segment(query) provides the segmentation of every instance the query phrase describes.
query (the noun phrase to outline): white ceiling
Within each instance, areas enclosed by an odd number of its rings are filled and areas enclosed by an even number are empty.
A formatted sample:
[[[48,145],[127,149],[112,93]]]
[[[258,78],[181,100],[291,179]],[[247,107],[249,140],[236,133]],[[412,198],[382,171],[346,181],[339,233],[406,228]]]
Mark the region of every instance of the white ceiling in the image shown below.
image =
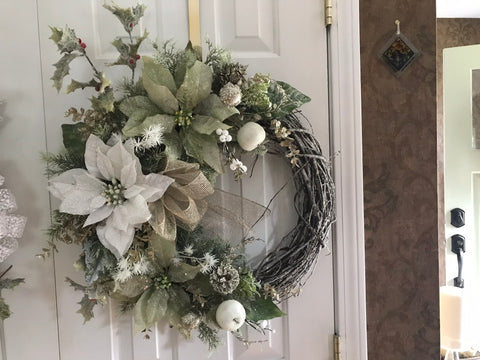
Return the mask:
[[[437,18],[480,18],[480,0],[436,0],[437,14]]]

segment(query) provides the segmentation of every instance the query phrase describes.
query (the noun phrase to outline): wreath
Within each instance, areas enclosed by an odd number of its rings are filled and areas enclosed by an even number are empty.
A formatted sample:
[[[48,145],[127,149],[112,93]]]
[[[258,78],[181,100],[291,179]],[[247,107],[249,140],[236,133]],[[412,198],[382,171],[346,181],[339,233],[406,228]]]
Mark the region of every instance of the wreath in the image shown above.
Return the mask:
[[[94,88],[90,110],[70,108],[65,115],[73,118],[73,124],[62,124],[64,150],[58,154],[45,154],[50,191],[60,202],[58,210],[53,211],[49,247],[44,249],[44,257],[55,249],[56,241],[79,244],[83,250],[75,266],[85,273],[85,285],[67,278],[67,283],[84,293],[79,311],[87,321],[94,317],[93,308],[111,298],[117,300],[124,311],[133,310],[135,332],[147,331],[158,321],[165,320],[188,339],[193,331],[213,350],[219,343],[218,331],[223,329],[242,339],[239,328],[245,323],[260,331],[265,331],[266,320],[285,315],[277,306],[278,302],[296,294],[313,269],[320,249],[325,247],[329,228],[334,219],[334,188],[328,164],[310,130],[303,127],[299,107],[311,99],[289,85],[261,73],[247,78],[246,66],[232,60],[229,52],[207,41],[208,51],[204,59],[200,49],[189,44],[181,51],[168,41],[162,45],[153,44],[154,57],[140,56],[137,52],[149,33],[135,37],[131,34],[145,11],[144,4],[122,9],[115,5],[103,5],[119,19],[129,37],[116,38],[112,43],[120,54],[113,65],[127,66],[132,75],[117,85],[115,90],[104,72],[97,69],[88,56],[85,44],[69,26],[62,29],[53,27],[51,37],[62,56],[56,64],[52,81],[59,92],[72,61],[81,57],[89,63],[93,71],[91,80],[84,82],[71,79],[66,92]],[[289,161],[296,190],[294,200],[298,223],[254,269],[247,266],[243,248],[255,239],[250,229],[269,209],[242,198],[214,189],[215,179],[226,171],[232,171],[237,181],[251,172],[241,160],[242,155],[262,156],[267,152],[278,154]],[[237,244],[224,240],[214,226],[218,222],[243,229],[241,241]],[[225,200],[252,207],[253,221],[238,216],[228,209],[219,210],[218,203],[229,203]],[[141,77],[135,76],[139,61],[143,63]]]

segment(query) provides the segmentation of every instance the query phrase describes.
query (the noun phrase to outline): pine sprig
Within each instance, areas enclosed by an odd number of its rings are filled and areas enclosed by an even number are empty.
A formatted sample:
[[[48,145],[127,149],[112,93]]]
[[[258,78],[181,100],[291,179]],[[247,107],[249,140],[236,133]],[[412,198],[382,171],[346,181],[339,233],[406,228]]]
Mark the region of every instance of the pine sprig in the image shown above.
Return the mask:
[[[84,168],[84,159],[83,154],[72,153],[67,151],[63,151],[58,154],[45,153],[41,155],[42,159],[46,164],[46,168],[45,173],[47,177],[51,177],[59,175],[69,170],[76,168]]]
[[[86,239],[95,234],[95,226],[93,225],[83,227],[86,217],[86,216],[73,215],[54,210],[52,213],[52,223],[47,232],[52,243],[56,240],[61,241],[67,244],[83,244]],[[77,231],[82,228],[81,232]]]
[[[209,38],[206,41],[208,52],[205,60],[205,64],[210,65],[215,73],[220,69],[226,64],[232,63],[231,52],[223,48],[216,47]]]
[[[142,82],[141,81],[133,82],[129,79],[128,78],[124,78],[117,86],[118,90],[123,93],[125,99],[126,98],[137,96],[147,96],[147,93],[143,86]]]
[[[193,257],[201,258],[207,253],[211,254],[221,262],[229,260],[232,254],[233,249],[231,245],[211,232],[205,230],[201,227],[199,227],[192,232],[178,228],[177,237],[177,249],[182,250],[189,245],[193,245]]]
[[[154,58],[158,62],[168,69],[170,73],[174,74],[178,63],[182,55],[183,51],[176,48],[174,42],[170,40],[168,40],[160,47],[156,44],[153,45],[156,51],[157,51]]]
[[[142,170],[144,174],[155,173],[159,173],[164,170],[165,166],[165,161],[166,155],[164,151],[164,146],[159,146],[141,151],[137,151],[136,154],[139,159],[142,166]]]
[[[206,324],[207,323],[201,322],[198,328],[199,335],[198,336],[200,340],[208,346],[209,351],[213,351],[220,346],[222,342],[218,335],[218,331],[210,327]]]

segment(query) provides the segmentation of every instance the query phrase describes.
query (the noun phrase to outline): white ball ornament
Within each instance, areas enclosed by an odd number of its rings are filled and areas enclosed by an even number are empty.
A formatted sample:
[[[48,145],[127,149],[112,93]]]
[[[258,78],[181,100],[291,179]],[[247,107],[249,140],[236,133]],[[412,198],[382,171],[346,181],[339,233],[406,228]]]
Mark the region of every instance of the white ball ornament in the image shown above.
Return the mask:
[[[237,141],[241,148],[246,151],[252,151],[265,140],[266,135],[265,131],[262,126],[254,122],[248,122],[240,128],[237,134]]]
[[[242,304],[235,300],[226,300],[219,305],[216,312],[216,320],[218,324],[223,330],[230,331],[235,331],[241,327],[245,323],[246,314],[245,310]]]

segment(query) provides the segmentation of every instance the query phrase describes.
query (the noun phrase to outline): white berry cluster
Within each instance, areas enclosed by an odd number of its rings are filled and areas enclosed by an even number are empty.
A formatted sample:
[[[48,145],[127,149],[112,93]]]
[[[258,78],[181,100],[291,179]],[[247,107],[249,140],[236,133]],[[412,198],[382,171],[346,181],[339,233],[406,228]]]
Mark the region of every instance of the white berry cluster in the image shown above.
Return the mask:
[[[237,159],[233,159],[230,165],[230,169],[235,172],[236,171],[242,173],[246,173],[247,169],[247,168],[241,161]]]
[[[229,134],[228,130],[223,130],[219,128],[216,131],[216,133],[219,137],[220,142],[224,143],[233,141],[232,140],[232,136]]]

